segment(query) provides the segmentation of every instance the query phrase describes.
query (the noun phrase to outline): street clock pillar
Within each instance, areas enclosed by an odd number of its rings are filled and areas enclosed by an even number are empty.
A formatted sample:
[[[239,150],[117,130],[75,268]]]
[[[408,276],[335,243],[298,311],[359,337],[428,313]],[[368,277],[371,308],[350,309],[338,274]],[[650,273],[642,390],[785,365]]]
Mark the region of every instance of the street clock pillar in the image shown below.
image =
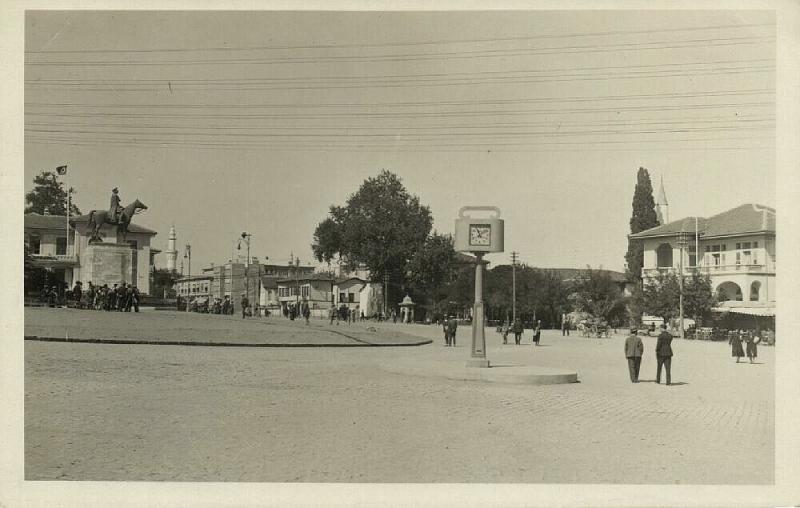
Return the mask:
[[[475,301],[473,309],[471,358],[467,363],[467,367],[489,367],[489,362],[486,357],[485,338],[484,328],[485,324],[483,298],[483,268],[486,263],[482,258],[486,253],[503,252],[504,248],[504,221],[500,217],[500,209],[493,206],[464,206],[459,211],[459,216],[455,222],[455,231],[454,246],[456,251],[472,253],[476,258],[475,287]]]

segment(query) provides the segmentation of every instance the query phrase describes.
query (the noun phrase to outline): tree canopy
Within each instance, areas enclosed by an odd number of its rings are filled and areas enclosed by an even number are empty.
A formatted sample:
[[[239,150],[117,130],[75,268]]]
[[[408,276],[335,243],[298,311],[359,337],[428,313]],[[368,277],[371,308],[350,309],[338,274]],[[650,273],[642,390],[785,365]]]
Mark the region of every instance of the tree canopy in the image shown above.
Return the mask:
[[[611,322],[623,316],[625,311],[625,300],[621,290],[608,272],[603,270],[594,270],[588,267],[581,274],[574,287],[573,299],[578,309],[588,313],[593,317],[602,319]]]
[[[634,234],[658,226],[658,222],[650,177],[647,169],[640,167],[637,173],[637,181],[634,192],[632,204],[632,215],[630,221],[630,233]],[[631,276],[636,280],[641,280],[641,270],[643,266],[643,247],[640,241],[630,240],[625,258]]]
[[[312,250],[317,260],[328,262],[336,258],[341,259],[347,267],[364,266],[369,270],[373,279],[381,281],[386,274],[398,285],[404,282],[407,265],[417,252],[425,245],[432,227],[433,219],[429,208],[420,204],[419,198],[409,193],[395,174],[385,170],[377,176],[366,179],[357,192],[349,197],[344,206],[331,206],[328,217],[318,224],[313,237]]]
[[[434,232],[422,245],[420,249],[416,251],[407,264],[407,278],[416,295],[423,295],[431,303],[436,303],[445,297],[444,286],[455,278],[456,272],[456,256],[453,246],[453,238],[449,235],[442,235]]]
[[[34,177],[35,188],[25,195],[26,204],[25,213],[33,213],[44,214],[45,207],[51,215],[66,215],[67,190],[65,190],[63,182],[59,181],[55,173],[49,171],[45,171]],[[81,213],[74,201],[75,191],[70,187],[69,191],[72,193],[72,201],[69,212],[73,215],[80,215]]]

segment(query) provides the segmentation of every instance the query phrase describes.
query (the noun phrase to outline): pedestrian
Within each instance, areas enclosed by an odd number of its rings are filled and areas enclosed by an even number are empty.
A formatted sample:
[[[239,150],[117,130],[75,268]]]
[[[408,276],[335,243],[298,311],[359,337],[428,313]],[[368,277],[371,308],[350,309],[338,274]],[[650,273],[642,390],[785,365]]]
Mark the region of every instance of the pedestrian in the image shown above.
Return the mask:
[[[510,327],[507,319],[502,323],[501,332],[503,339],[503,344],[507,344],[507,339],[510,329]]]
[[[739,360],[743,357],[745,353],[743,349],[742,344],[741,336],[737,333],[732,331],[729,335],[729,343],[732,348],[732,357],[736,357],[736,363],[739,363]]]
[[[565,313],[562,317],[562,336],[569,336],[570,334],[570,322],[569,318]]]
[[[306,325],[310,325],[309,319],[310,317],[310,308],[308,302],[304,299],[301,306],[301,313],[304,319],[305,319]]]
[[[122,282],[117,289],[117,311],[124,311],[126,307],[127,301],[127,290],[126,283]]]
[[[626,339],[624,349],[628,364],[630,378],[632,383],[638,383],[639,373],[644,347],[641,338],[638,336],[636,328],[630,328],[630,334]]]
[[[747,332],[746,339],[746,354],[750,362],[753,363],[753,361],[757,356],[757,345],[760,341],[760,337],[757,336],[751,331]]]
[[[533,337],[532,342],[535,346],[539,346],[540,344],[541,330],[541,320],[537,320],[533,332]]]
[[[246,312],[249,306],[249,300],[246,295],[246,294],[242,293],[241,297],[242,317],[244,320],[246,317]]]
[[[333,325],[335,317],[336,317],[336,308],[334,304],[331,304],[330,308],[329,309],[328,314],[330,322],[330,325]]]
[[[661,332],[658,337],[656,346],[657,370],[656,383],[660,384],[662,365],[666,371],[666,385],[671,385],[671,361],[673,354],[672,348],[671,347],[672,337],[671,333],[667,331],[667,325],[665,323],[661,325]]]
[[[129,313],[131,304],[137,314],[139,311],[139,306],[140,294],[138,288],[134,285],[131,289],[129,300],[129,305],[128,309]]]
[[[82,288],[82,284],[80,281],[76,281],[73,288],[72,292],[72,296],[74,301],[77,308],[82,308],[81,302],[82,294],[83,293]]]
[[[455,316],[451,315],[448,321],[448,334],[450,341],[450,346],[455,347],[456,345],[456,336],[457,328],[458,324]]]
[[[521,342],[521,338],[524,328],[521,321],[518,317],[514,322],[512,328],[515,338],[515,344],[520,346]]]
[[[95,292],[95,288],[90,280],[87,289],[85,293],[86,301],[86,309],[94,309]]]
[[[107,309],[105,309],[109,311],[116,310],[117,303],[118,285],[113,283],[113,287],[110,290],[108,294]]]

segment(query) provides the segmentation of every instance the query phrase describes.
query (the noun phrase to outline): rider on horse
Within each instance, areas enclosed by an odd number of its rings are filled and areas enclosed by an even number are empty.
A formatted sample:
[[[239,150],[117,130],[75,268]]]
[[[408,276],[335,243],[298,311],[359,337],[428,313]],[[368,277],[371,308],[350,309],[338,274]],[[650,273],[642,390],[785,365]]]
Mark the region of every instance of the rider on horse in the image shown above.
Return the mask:
[[[109,211],[110,215],[110,219],[112,223],[119,223],[119,214],[123,209],[120,203],[120,198],[118,192],[118,188],[112,188],[112,193],[110,203],[110,209]]]

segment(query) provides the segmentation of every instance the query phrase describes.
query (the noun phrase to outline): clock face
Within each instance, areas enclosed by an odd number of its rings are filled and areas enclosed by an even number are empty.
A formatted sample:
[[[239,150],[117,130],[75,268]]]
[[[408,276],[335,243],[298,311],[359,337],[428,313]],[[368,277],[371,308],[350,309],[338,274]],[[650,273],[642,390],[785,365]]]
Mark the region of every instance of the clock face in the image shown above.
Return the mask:
[[[472,246],[490,246],[491,226],[488,224],[471,224],[469,232],[469,244]]]

